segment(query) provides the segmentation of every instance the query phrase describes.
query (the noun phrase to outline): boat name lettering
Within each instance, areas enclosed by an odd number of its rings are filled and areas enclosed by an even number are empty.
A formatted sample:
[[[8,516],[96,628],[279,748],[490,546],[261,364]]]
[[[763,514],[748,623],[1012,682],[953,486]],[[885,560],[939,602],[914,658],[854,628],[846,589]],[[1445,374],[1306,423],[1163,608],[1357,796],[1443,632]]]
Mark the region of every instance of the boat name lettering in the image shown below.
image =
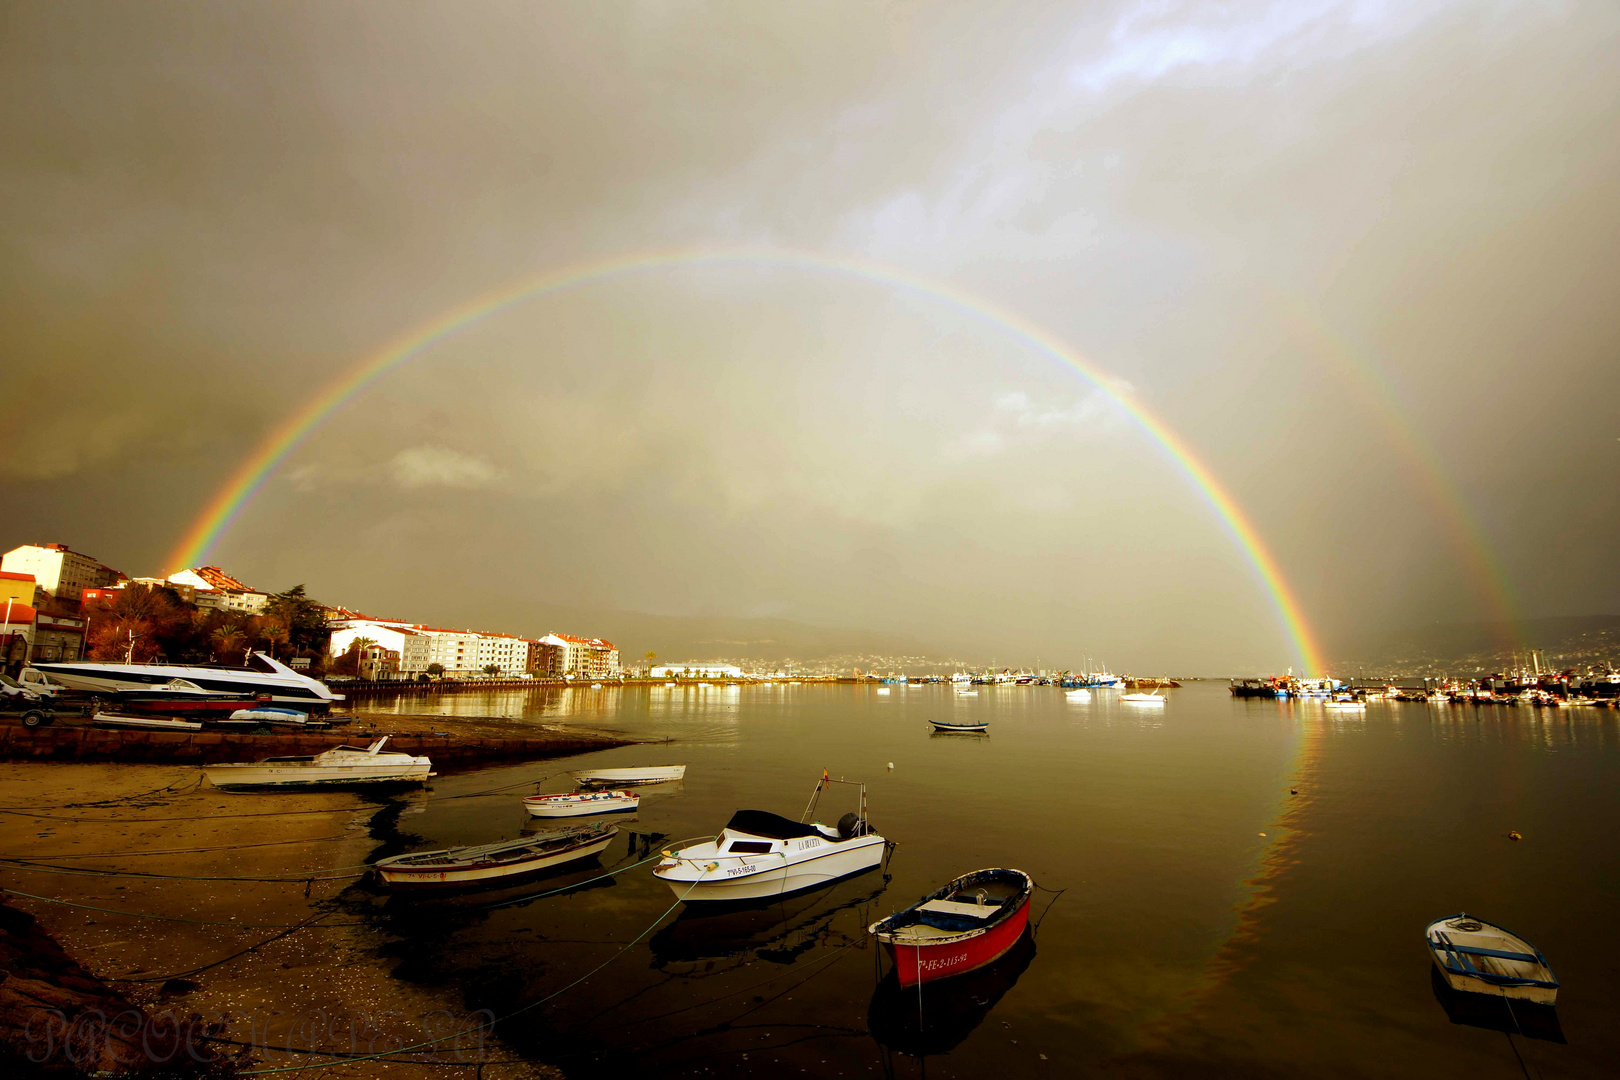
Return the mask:
[[[816,839],[812,838],[799,841],[797,847],[798,850],[806,850],[814,847],[819,846],[820,841]]]

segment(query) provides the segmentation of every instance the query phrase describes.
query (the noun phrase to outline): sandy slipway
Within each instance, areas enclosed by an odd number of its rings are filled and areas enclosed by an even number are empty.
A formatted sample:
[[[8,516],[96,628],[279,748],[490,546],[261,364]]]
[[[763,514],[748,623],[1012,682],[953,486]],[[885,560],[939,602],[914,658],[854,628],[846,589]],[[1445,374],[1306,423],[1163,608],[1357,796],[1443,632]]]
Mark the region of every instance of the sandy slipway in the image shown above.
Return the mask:
[[[59,1021],[121,1010],[126,1022],[146,1026],[112,1044],[119,1059],[142,1055],[140,1039],[196,1017],[219,1028],[213,1047],[229,1055],[252,1043],[250,1070],[344,1060],[335,1072],[350,1077],[473,1075],[480,1056],[488,1078],[556,1076],[552,1069],[522,1061],[468,1015],[459,993],[395,979],[396,941],[363,916],[364,902],[334,900],[355,884],[380,843],[374,818],[394,811],[362,792],[326,791],[231,794],[196,783],[195,763],[237,757],[300,752],[345,741],[345,736],[229,736],[221,743],[168,733],[99,732],[68,727],[36,732],[10,727],[0,738],[8,753],[54,745],[93,760],[51,760],[53,753],[0,763],[0,882],[7,895],[4,927],[15,940],[0,987],[18,991],[0,1012],[0,1041],[10,1055],[55,1053],[46,1070],[65,1067]],[[501,720],[431,718],[440,735],[395,735],[400,746],[451,764],[559,756],[633,742],[608,733],[549,731],[517,739],[499,737]],[[418,1044],[466,1031],[406,1060],[346,1060],[309,1051],[348,1055]],[[426,727],[425,718],[393,717],[357,721],[346,741],[403,728]],[[95,758],[120,755],[125,752],[172,755],[177,764],[111,762]],[[450,745],[466,748],[460,756],[443,754]],[[325,1069],[289,1075],[324,1076]]]

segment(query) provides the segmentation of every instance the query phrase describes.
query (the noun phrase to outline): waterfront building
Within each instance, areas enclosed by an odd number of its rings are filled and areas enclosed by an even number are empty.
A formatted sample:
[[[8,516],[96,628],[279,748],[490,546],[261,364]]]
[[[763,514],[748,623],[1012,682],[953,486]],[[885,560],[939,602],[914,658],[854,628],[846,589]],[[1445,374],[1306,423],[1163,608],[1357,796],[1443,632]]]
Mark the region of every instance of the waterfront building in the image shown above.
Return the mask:
[[[650,670],[650,677],[655,679],[680,677],[697,678],[742,678],[746,676],[743,668],[737,665],[714,661],[694,661],[683,663],[674,663],[655,665]]]
[[[539,639],[536,672],[550,677],[603,678],[618,678],[622,673],[619,650],[610,642],[595,638],[586,639],[556,632],[552,632]]]
[[[169,585],[190,587],[194,592],[194,602],[200,608],[237,611],[252,615],[261,614],[269,599],[269,594],[251,587],[214,566],[205,566],[183,570],[166,578]]]
[[[495,666],[502,675],[510,677],[528,674],[534,670],[537,650],[535,641],[510,635],[448,629],[344,613],[350,616],[331,621],[331,656],[342,656],[358,639],[369,639],[382,649],[397,655],[393,669],[396,674],[383,677],[413,678],[425,673],[432,664],[439,664],[446,678],[463,678],[482,675],[486,667]],[[361,659],[366,660],[364,648]]]
[[[81,601],[84,589],[113,584],[123,576],[91,557],[77,552],[61,544],[49,543],[42,545],[23,545],[4,554],[0,559],[0,570],[15,574],[28,574],[47,594],[62,600]]]
[[[86,621],[80,616],[49,613],[8,598],[0,604],[0,664],[10,673],[30,662],[77,660],[83,656],[86,627]]]

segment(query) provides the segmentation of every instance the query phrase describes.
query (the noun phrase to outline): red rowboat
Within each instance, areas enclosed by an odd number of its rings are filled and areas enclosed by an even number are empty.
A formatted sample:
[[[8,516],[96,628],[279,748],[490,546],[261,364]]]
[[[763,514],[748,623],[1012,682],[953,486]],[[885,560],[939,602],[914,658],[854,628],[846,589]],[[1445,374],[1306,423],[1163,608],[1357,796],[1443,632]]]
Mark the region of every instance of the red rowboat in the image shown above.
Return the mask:
[[[994,868],[976,871],[958,878],[908,908],[873,924],[869,930],[890,953],[901,986],[910,986],[975,970],[999,959],[1018,941],[1028,922],[1028,909],[1034,886],[1033,878],[1019,869]]]

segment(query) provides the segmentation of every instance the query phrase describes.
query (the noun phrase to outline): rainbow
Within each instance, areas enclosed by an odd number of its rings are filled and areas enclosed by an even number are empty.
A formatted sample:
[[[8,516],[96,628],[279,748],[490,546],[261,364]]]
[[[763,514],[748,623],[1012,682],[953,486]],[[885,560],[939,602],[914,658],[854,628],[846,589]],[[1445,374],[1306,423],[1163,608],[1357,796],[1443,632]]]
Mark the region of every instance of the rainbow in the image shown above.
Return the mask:
[[[556,268],[468,301],[411,330],[361,360],[276,426],[242,463],[187,530],[168,560],[174,570],[201,564],[282,463],[322,422],[390,370],[472,325],[518,303],[623,276],[680,267],[738,265],[834,273],[904,291],[959,310],[1079,372],[1136,422],[1176,463],[1207,500],[1244,553],[1273,602],[1295,652],[1295,660],[1306,674],[1323,671],[1322,656],[1297,600],[1276,561],[1243,511],[1191,449],[1148,409],[1125,394],[1115,379],[1062,341],[1023,316],[946,283],[875,262],[791,250],[699,248],[637,253]]]

